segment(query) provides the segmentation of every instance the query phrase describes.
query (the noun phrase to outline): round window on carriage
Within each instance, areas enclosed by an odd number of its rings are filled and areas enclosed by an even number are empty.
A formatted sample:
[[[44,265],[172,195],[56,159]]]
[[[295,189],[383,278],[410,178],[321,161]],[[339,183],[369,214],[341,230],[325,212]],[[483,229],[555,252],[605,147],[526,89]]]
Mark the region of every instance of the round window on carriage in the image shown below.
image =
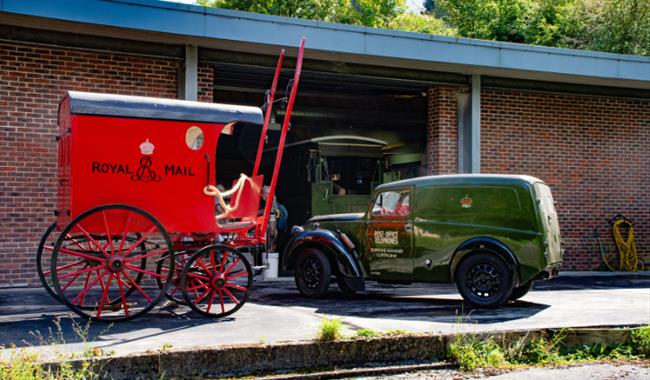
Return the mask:
[[[200,127],[195,126],[191,126],[186,133],[186,143],[189,148],[195,150],[199,150],[203,146],[204,140],[204,136],[203,132]]]

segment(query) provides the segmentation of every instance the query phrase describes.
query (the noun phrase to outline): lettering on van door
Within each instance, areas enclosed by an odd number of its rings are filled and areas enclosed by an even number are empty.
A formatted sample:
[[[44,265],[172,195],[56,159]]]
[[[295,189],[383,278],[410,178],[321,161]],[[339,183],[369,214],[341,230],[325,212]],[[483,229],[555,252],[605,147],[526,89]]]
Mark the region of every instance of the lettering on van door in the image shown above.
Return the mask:
[[[374,230],[374,238],[375,244],[380,245],[398,245],[398,231],[392,231]]]

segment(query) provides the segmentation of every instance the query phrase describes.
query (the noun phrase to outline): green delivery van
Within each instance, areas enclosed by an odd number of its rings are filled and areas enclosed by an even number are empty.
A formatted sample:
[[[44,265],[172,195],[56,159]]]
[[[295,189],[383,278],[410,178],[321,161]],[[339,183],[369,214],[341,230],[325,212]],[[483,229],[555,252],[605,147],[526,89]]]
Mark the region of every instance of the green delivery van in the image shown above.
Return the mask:
[[[529,176],[499,175],[447,175],[414,178],[380,185],[373,192],[370,203],[364,213],[326,215],[313,217],[303,226],[293,226],[291,239],[286,246],[282,259],[283,269],[293,271],[298,290],[306,297],[323,297],[334,277],[341,290],[347,293],[365,290],[365,281],[392,283],[428,282],[435,283],[455,282],[464,300],[477,307],[495,307],[525,295],[536,280],[548,279],[556,276],[563,257],[558,218],[550,189],[542,180]]]

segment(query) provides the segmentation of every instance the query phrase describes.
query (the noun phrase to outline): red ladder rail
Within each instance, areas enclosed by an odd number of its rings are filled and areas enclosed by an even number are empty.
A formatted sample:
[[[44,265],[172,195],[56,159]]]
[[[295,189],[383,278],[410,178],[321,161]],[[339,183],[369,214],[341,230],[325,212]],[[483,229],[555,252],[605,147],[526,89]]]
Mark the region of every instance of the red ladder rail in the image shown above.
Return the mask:
[[[282,48],[278,61],[272,85],[268,96],[266,105],[265,116],[258,146],[257,154],[254,166],[252,177],[257,177],[261,161],[265,142],[273,106],[277,85],[281,70],[285,50]]]
[[[278,146],[270,188],[269,196],[266,202],[263,218],[260,230],[260,236],[263,241],[266,241],[266,232],[271,209],[274,197],[279,171],[281,164],[284,147],[289,124],[298,88],[301,71],[304,52],[304,47],[306,38],[302,36],[301,40],[296,63],[296,67],[293,80],[293,84],[288,103],[283,123],[280,139]]]

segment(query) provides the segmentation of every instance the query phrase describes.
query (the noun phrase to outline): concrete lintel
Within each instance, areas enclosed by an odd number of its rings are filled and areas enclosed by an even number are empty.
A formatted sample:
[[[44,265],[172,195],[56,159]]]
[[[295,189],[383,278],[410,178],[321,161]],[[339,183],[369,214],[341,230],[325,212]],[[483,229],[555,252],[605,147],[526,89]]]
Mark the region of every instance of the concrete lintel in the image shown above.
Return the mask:
[[[481,114],[481,76],[477,74],[473,74],[471,80],[471,173],[480,173],[481,164],[480,159],[480,136]]]
[[[198,50],[197,46],[191,45],[185,45],[185,57],[183,66],[179,75],[179,97],[180,99],[197,101],[198,97]]]

